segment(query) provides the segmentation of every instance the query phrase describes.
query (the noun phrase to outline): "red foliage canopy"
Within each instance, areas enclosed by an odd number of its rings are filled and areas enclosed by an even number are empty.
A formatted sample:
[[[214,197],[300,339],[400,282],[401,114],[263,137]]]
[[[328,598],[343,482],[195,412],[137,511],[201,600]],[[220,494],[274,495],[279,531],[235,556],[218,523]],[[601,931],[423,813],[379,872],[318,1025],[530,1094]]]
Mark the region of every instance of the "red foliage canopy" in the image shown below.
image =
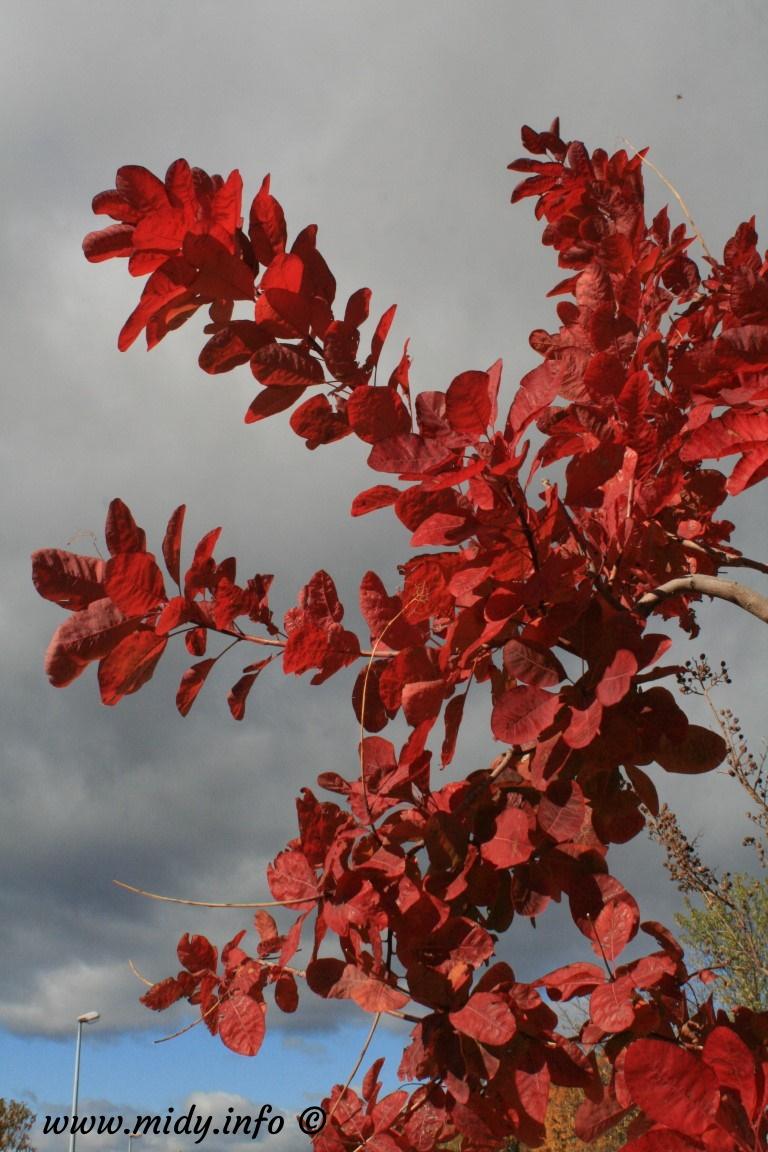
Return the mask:
[[[376,372],[395,309],[385,311],[361,352],[371,293],[361,288],[335,312],[335,280],[308,226],[289,244],[284,215],[265,178],[243,230],[240,174],[222,180],[177,160],[162,181],[138,166],[119,169],[116,189],[96,196],[93,209],[118,222],[84,240],[87,258],[128,257],[130,273],[150,276],[118,343],[125,349],[143,329],[150,347],[206,304],[210,315],[199,365],[214,374],[247,364],[261,387],[244,418],[252,423],[291,408],[290,425],[311,449],[353,434],[368,446],[370,467],[393,478],[354,497],[352,516],[390,507],[412,536],[401,587],[390,592],[373,572],[362,576],[359,601],[373,647],[348,630],[332,577],[315,572],[279,628],[270,612],[268,574],[237,583],[235,560],[214,558],[220,530],[204,535],[182,575],[182,507],[173,512],[161,549],[171,588],[127,507],[115,499],[106,518],[107,562],[47,548],[32,560],[36,589],[71,613],[51,639],[45,666],[52,684],[65,686],[96,661],[102,701],[113,705],[149,680],[170,639],[181,634],[191,655],[204,658],[209,634],[269,650],[246,667],[228,695],[231,712],[242,720],[248,694],[264,668],[282,657],[283,670],[321,682],[351,664],[361,665],[352,701],[364,735],[357,780],[326,771],[318,780],[339,802],[322,802],[306,787],[297,801],[299,832],[267,870],[272,897],[296,914],[286,933],[262,910],[255,919],[259,943],[246,953],[240,932],[220,953],[201,936],[181,939],[178,974],[153,986],[141,999],[155,1011],[185,997],[229,1048],[254,1055],[264,1038],[267,984],[282,1012],[296,1010],[299,977],[320,997],[352,999],[367,1012],[393,1014],[414,1025],[398,1074],[418,1086],[380,1098],[379,1061],[368,1071],[361,1095],[336,1085],[327,1104],[330,1121],[314,1141],[317,1152],[424,1152],[459,1135],[467,1152],[496,1148],[511,1133],[533,1146],[542,1143],[549,1084],[584,1087],[579,1131],[593,1137],[638,1107],[629,1150],[764,1148],[768,1123],[768,1014],[691,1006],[682,950],[663,926],[641,921],[635,900],[607,870],[607,846],[634,838],[659,804],[646,765],[694,775],[717,767],[725,753],[721,737],[690,723],[663,682],[677,669],[659,664],[671,640],[648,625],[674,621],[693,637],[698,577],[714,578],[742,556],[729,542],[733,525],[716,517],[725,499],[768,476],[768,268],[750,220],[702,274],[687,252],[693,238],[661,212],[648,225],[643,212],[642,155],[608,154],[562,140],[557,120],[547,132],[522,131],[529,157],[509,166],[525,175],[511,199],[531,197],[566,278],[557,285],[559,330],[533,332],[529,342],[540,358],[498,418],[501,365],[461,372],[445,390],[411,394],[407,345],[385,384]],[[601,964],[574,963],[526,984],[494,956],[497,939],[517,916],[535,917],[563,897]],[[487,690],[492,735],[508,747],[487,768],[434,788],[427,739],[442,716],[441,764],[450,763],[471,682]],[[590,1016],[577,1042],[565,1037],[542,992],[555,1002],[588,995]],[[197,660],[182,677],[176,705],[186,715],[219,658]],[[615,966],[639,928],[656,942],[656,951]],[[411,732],[400,751],[378,733],[401,713]],[[602,1086],[593,1050],[599,1042],[614,1068],[609,1086]],[[564,480],[535,484],[538,474],[561,460]],[[291,965],[305,932],[309,959],[301,973]],[[704,462],[738,456],[729,477]],[[235,301],[249,302],[249,317],[233,319]]]

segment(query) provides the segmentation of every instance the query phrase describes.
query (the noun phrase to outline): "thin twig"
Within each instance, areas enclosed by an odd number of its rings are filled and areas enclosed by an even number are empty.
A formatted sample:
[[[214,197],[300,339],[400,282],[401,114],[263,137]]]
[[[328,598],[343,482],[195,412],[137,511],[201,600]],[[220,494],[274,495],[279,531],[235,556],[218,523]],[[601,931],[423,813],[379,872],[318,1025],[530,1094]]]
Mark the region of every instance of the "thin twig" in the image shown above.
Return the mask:
[[[221,1001],[217,999],[209,1008],[193,1021],[177,1031],[171,1034],[155,1040],[154,1043],[159,1044],[179,1037],[204,1021],[209,1014],[220,1005]]]
[[[381,1019],[383,1012],[377,1012],[375,1015],[365,1041],[355,1064],[335,1103],[328,1116],[328,1121],[332,1118],[339,1105],[361,1065]]]
[[[674,196],[702,247],[705,254],[712,263],[716,263],[684,200],[676,188],[654,163],[647,158],[628,138],[624,137],[624,141],[635,153],[640,159],[642,163],[649,167]]]
[[[131,959],[129,959],[128,964],[129,968],[134,976],[145,985],[149,987],[153,987],[153,982],[149,980],[144,976],[139,971]]]
[[[308,896],[283,900],[278,900],[255,902],[212,902],[170,897],[151,892],[118,880],[112,880],[115,885],[127,890],[155,900],[197,907],[250,909],[255,908],[278,907],[301,904],[314,900],[319,900],[321,895]]]

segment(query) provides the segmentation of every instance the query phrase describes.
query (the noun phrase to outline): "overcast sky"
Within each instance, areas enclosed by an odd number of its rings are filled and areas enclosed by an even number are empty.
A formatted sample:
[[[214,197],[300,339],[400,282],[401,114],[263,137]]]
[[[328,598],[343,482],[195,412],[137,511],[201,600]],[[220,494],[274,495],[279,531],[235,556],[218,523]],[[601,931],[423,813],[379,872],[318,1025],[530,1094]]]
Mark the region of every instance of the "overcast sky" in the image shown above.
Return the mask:
[[[139,294],[122,261],[89,267],[80,253],[94,192],[111,187],[119,164],[140,163],[161,174],[179,155],[212,172],[242,171],[247,205],[268,170],[292,234],[317,222],[320,247],[338,278],[340,299],[365,284],[374,291],[374,312],[399,304],[384,366],[410,336],[415,388],[445,388],[456,373],[504,359],[505,400],[537,359],[526,342],[529,330],[553,323],[546,291],[560,278],[527,203],[509,207],[521,123],[543,128],[560,113],[564,136],[614,151],[625,137],[643,147],[684,195],[710,247],[717,251],[743,218],[767,218],[768,156],[765,146],[767,20],[760,0],[610,2],[351,2],[5,0],[0,73],[0,126],[4,163],[2,228],[3,478],[2,623],[2,982],[0,986],[0,1095],[26,1098],[40,1114],[68,1111],[75,1017],[94,1008],[103,1016],[85,1037],[80,1110],[161,1111],[195,1100],[202,1111],[264,1102],[298,1111],[351,1069],[369,1020],[309,998],[288,1028],[274,1028],[260,1058],[238,1059],[198,1029],[160,1046],[158,1020],[139,1005],[129,958],[152,979],[174,972],[174,944],[182,930],[209,932],[221,944],[248,918],[151,903],[114,888],[114,877],[163,893],[213,900],[262,899],[264,865],[294,832],[293,796],[322,770],[354,771],[356,730],[348,702],[351,676],[316,689],[277,673],[256,686],[244,724],[232,722],[224,699],[243,663],[233,659],[209,684],[184,721],[172,705],[184,657],[167,657],[150,685],[112,710],[100,705],[93,670],[64,692],[47,685],[41,659],[62,611],[38,598],[29,579],[29,553],[46,545],[91,552],[111,497],[123,497],[157,549],[168,514],[183,500],[188,506],[188,546],[213,526],[224,525],[221,555],[237,555],[243,572],[273,572],[281,612],[316,568],[332,571],[353,622],[358,579],[370,567],[391,578],[408,540],[388,511],[358,522],[345,515],[352,495],[373,481],[357,440],[309,454],[280,418],[249,428],[241,418],[256,389],[247,369],[212,379],[196,368],[203,321],[197,318],[148,355],[139,344],[119,355],[116,334]],[[738,862],[742,801],[719,780],[669,781],[658,783],[715,862]],[[700,613],[710,654],[731,659],[739,705],[755,738],[762,737],[759,634],[735,609],[703,607]],[[509,949],[521,978],[532,977],[587,948],[557,911],[533,932],[516,926]],[[641,898],[643,913],[670,921],[678,904],[654,847],[640,842],[613,852],[612,865]],[[471,715],[460,748],[460,763],[471,771],[497,755],[484,714]],[[741,502],[737,544],[760,551],[767,525],[764,500],[753,493]],[[395,1061],[403,1036],[384,1030],[379,1048]],[[649,173],[648,200],[657,209],[669,195]],[[181,1011],[160,1020],[169,1032],[190,1019]]]

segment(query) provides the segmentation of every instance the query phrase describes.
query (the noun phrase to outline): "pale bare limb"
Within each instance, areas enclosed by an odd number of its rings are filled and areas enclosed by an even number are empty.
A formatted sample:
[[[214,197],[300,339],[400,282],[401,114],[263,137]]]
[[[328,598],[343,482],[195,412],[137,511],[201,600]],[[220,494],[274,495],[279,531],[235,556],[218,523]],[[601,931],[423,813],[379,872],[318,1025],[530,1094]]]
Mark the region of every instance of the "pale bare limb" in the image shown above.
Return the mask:
[[[328,1121],[332,1118],[334,1114],[350,1085],[360,1067],[377,1029],[383,1012],[377,1012],[374,1017],[366,1039],[360,1052],[357,1060],[342,1090],[328,1116]]]
[[[217,999],[209,1008],[193,1021],[172,1034],[165,1036],[154,1041],[157,1044],[169,1041],[182,1035],[203,1022],[207,1016],[213,1012],[219,1005],[221,1001]]]
[[[768,624],[768,598],[749,587],[738,582],[701,574],[693,574],[673,579],[644,594],[637,602],[637,606],[645,615],[663,600],[682,595],[699,594],[731,602]]]
[[[642,163],[651,169],[672,194],[677,201],[682,211],[689,223],[693,232],[699,241],[706,255],[712,263],[716,263],[684,200],[678,191],[663,173],[659,170],[657,166],[636,148],[625,136],[624,141],[640,158]]]
[[[319,895],[288,899],[256,902],[212,902],[170,897],[157,894],[117,880],[113,880],[114,884],[124,889],[154,900],[198,907],[247,909],[273,907],[279,907],[302,904],[312,900],[320,900]]]
[[[149,987],[153,987],[153,982],[149,980],[139,972],[139,971],[130,958],[128,961],[128,965],[132,973],[145,985]]]

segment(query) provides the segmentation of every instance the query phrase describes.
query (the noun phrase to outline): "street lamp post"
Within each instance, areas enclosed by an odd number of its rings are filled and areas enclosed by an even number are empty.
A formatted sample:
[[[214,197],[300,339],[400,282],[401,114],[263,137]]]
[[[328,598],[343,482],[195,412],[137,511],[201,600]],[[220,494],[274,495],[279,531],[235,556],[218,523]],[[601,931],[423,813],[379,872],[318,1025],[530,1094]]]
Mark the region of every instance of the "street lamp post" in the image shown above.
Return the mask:
[[[78,1101],[80,1058],[82,1031],[83,1024],[92,1023],[100,1018],[100,1014],[94,1010],[80,1015],[77,1019],[77,1032],[72,1107],[70,1122],[69,1152],[75,1152],[75,1133],[73,1125],[74,1119],[77,1113]]]

